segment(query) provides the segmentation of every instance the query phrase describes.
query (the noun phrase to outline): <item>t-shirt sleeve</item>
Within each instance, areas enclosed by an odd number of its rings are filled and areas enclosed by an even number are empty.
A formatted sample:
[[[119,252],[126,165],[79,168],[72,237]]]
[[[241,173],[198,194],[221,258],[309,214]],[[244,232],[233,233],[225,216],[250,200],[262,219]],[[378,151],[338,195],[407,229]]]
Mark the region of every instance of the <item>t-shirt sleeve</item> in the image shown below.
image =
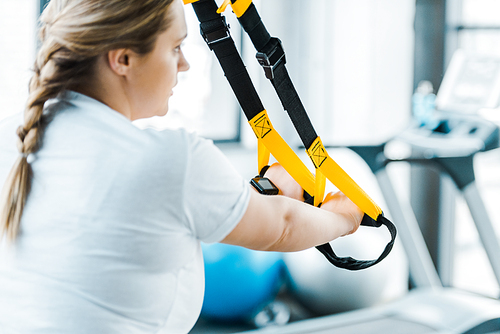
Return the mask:
[[[219,242],[230,233],[242,218],[247,208],[250,197],[250,189],[247,181],[243,179],[223,153],[210,141],[190,134],[187,169],[183,196],[184,210],[188,227],[199,240],[208,243]]]

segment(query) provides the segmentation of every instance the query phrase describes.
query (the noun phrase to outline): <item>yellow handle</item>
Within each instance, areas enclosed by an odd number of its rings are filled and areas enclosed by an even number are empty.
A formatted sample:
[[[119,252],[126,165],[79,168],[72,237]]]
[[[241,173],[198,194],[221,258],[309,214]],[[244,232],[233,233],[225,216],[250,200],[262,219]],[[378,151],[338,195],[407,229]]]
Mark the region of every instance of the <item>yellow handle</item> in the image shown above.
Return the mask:
[[[220,14],[224,12],[226,10],[227,6],[231,4],[231,0],[225,0],[222,5],[218,8],[217,13]]]
[[[246,11],[248,9],[252,2],[252,0],[237,0],[233,3],[231,3],[231,0],[225,0],[222,5],[221,5],[217,11],[219,14],[225,11],[227,6],[231,5],[233,11],[238,18],[242,16]]]
[[[264,110],[249,121],[249,122],[259,142],[259,145],[263,145],[276,159],[283,167],[299,184],[302,188],[310,194],[314,194],[315,188],[315,179],[313,175],[296,154],[273,127],[270,121],[266,110]],[[267,160],[263,157],[259,157],[259,172],[261,168],[260,164]],[[266,151],[262,150],[259,150],[259,155],[264,155]]]
[[[315,182],[314,203],[315,206],[319,206],[322,202],[324,198],[325,188],[326,184],[326,180],[325,176],[321,171],[320,169],[316,169]]]
[[[269,164],[270,154],[270,152],[261,140],[258,140],[258,170],[259,174],[260,172],[263,168]]]
[[[316,168],[317,171],[321,171],[332,183],[350,199],[364,212],[373,219],[377,220],[378,216],[382,213],[381,209],[366,193],[328,154],[321,141],[320,137],[318,137],[307,151],[307,152]]]

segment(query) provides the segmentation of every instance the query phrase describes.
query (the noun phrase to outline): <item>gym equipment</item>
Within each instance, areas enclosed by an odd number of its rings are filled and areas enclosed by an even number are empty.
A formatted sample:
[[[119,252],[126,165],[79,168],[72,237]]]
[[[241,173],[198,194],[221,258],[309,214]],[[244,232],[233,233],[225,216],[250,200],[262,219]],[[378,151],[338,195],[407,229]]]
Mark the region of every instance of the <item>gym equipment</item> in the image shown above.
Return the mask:
[[[498,300],[456,289],[443,287],[436,271],[415,217],[409,203],[397,196],[386,169],[387,164],[402,161],[413,163],[434,164],[450,176],[466,200],[486,252],[498,282],[500,283],[500,246],[487,212],[476,186],[473,165],[473,158],[477,153],[499,148],[499,130],[496,125],[477,116],[442,112],[436,112],[440,124],[435,130],[419,127],[411,128],[387,143],[375,146],[354,146],[350,148],[365,160],[376,177],[392,216],[398,223],[399,233],[408,258],[412,281],[415,287],[406,297],[387,305],[304,321],[277,328],[247,332],[257,334],[272,333],[281,334],[304,333],[316,334],[329,333],[462,333],[466,334],[495,333],[500,331],[500,304]],[[413,149],[408,157],[391,157],[386,147],[395,141],[407,144]]]
[[[361,333],[366,334],[378,334],[382,333],[399,334],[428,334],[432,333],[443,334],[461,333],[466,334],[476,334],[497,333],[500,326],[498,301],[482,297],[463,291],[458,291],[454,289],[444,288],[431,290],[423,289],[418,289],[410,293],[408,297],[385,306],[377,307],[297,322],[281,327],[271,327],[253,331],[241,332],[247,334],[328,334],[332,333],[351,334]]]
[[[221,244],[202,244],[205,266],[205,295],[201,313],[201,317],[224,322],[239,321],[249,321],[267,305],[274,300],[284,280],[284,265],[280,253],[254,251],[236,246]]]
[[[393,246],[396,235],[396,228],[383,214],[381,209],[328,154],[312,125],[286,70],[284,52],[279,40],[271,37],[265,28],[251,0],[226,0],[220,8],[214,0],[184,0],[184,4],[191,4],[200,22],[201,33],[210,49],[213,50],[258,140],[258,157],[259,173],[268,164],[271,152],[276,159],[301,186],[305,191],[305,198],[316,206],[320,206],[324,196],[325,186],[327,178],[340,190],[365,212],[361,225],[375,227],[386,226],[391,234],[391,240],[377,259],[368,261],[360,261],[350,257],[339,258],[328,243],[316,247],[333,265],[350,270],[358,270],[370,267],[378,263],[388,255]],[[273,127],[230,35],[225,17],[220,15],[229,4],[254,43],[259,49],[258,58],[276,89],[279,96],[306,148],[308,154],[316,169],[316,176],[313,175],[276,131]]]
[[[483,108],[487,108],[492,109],[497,107],[500,101],[500,58],[491,55],[477,54],[464,51],[459,49],[454,53],[442,82],[438,93],[436,97],[436,105],[438,110],[452,112],[470,113],[474,114]]]

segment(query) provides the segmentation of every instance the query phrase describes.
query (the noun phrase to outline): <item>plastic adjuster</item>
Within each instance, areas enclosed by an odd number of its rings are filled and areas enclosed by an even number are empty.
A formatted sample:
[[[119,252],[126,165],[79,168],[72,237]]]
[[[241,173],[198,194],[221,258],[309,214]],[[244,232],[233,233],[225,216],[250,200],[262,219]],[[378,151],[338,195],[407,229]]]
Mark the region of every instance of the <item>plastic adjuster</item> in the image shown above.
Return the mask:
[[[259,63],[264,69],[266,77],[271,80],[274,79],[274,71],[277,66],[281,63],[285,64],[286,60],[285,53],[281,41],[277,38],[273,37],[264,47],[261,51],[256,54],[256,57]]]
[[[220,42],[227,39],[230,39],[231,37],[229,30],[230,26],[226,23],[226,19],[225,16],[221,16],[222,20],[221,19],[222,24],[219,29],[207,32],[204,30],[202,26],[200,26],[200,31],[202,36],[209,47],[212,51],[212,45],[215,43]]]

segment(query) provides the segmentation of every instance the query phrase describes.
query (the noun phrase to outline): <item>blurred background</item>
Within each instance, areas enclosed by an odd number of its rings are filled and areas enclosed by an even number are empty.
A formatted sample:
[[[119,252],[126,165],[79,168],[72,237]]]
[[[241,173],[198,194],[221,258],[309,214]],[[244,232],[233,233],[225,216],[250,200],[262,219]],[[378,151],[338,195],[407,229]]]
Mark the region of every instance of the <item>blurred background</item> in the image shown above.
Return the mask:
[[[370,169],[361,158],[344,146],[375,145],[393,139],[410,127],[432,123],[432,113],[437,109],[460,113],[476,114],[499,125],[498,97],[500,46],[500,1],[492,0],[253,0],[269,32],[282,40],[286,54],[288,71],[315,127],[333,158],[385,209],[385,200]],[[404,249],[398,240],[394,251],[383,263],[362,273],[347,273],[332,267],[323,259],[304,253],[274,257],[258,262],[259,254],[239,254],[246,264],[258,261],[243,276],[263,279],[264,274],[255,274],[258,269],[267,273],[267,297],[269,303],[277,296],[277,308],[266,312],[287,317],[292,321],[377,305],[403,296],[412,285]],[[400,163],[387,167],[399,197],[411,203],[443,283],[496,298],[500,296],[500,289],[483,249],[467,206],[450,178],[435,169]],[[140,127],[170,128],[183,127],[214,140],[244,177],[251,178],[257,173],[256,141],[216,60],[199,34],[198,22],[191,7],[185,6],[189,34],[182,48],[191,66],[190,72],[180,74],[168,115],[135,122]],[[37,19],[48,0],[0,0],[0,120],[24,109],[30,72],[37,46]],[[304,161],[308,160],[301,147],[301,143],[272,87],[255,59],[255,49],[229,9],[225,13],[234,39],[263,102],[277,130]],[[475,155],[474,168],[478,188],[495,229],[500,229],[500,214],[496,211],[500,198],[500,156],[497,149]],[[205,314],[192,333],[234,331],[258,327],[255,316],[260,310],[252,309],[243,321],[224,318],[213,301],[213,314],[204,306]],[[361,231],[357,236],[331,244],[351,255],[370,258],[377,257],[387,241],[386,234]],[[451,221],[454,226],[451,242],[454,246],[453,263],[440,263],[442,238],[439,233],[441,224]],[[475,73],[487,70],[490,80],[466,80],[458,74],[472,56],[487,59]],[[462,92],[468,100],[476,98],[471,105],[457,98],[456,91]],[[212,250],[206,245],[207,257],[226,250]],[[446,87],[440,90],[448,70]],[[229,269],[233,263],[219,264]]]

